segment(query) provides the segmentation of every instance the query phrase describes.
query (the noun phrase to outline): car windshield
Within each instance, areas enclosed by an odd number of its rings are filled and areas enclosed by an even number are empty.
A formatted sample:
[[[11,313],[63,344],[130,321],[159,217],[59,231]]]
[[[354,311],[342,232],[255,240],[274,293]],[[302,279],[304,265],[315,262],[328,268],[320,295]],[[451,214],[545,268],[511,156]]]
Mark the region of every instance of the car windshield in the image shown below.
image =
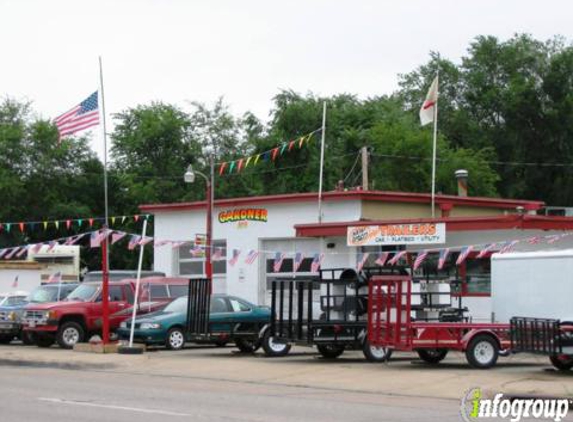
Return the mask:
[[[180,297],[172,302],[164,308],[165,313],[166,312],[175,313],[182,313],[186,312],[187,308],[187,298],[185,297]]]
[[[90,284],[82,284],[72,291],[65,300],[71,301],[74,300],[86,301],[91,299],[95,294],[98,290],[98,286]]]
[[[32,291],[28,297],[28,301],[32,303],[44,303],[57,301],[57,295],[58,291],[57,287],[40,286],[36,288]]]
[[[0,304],[1,304],[5,301],[6,297],[7,296],[0,296]]]

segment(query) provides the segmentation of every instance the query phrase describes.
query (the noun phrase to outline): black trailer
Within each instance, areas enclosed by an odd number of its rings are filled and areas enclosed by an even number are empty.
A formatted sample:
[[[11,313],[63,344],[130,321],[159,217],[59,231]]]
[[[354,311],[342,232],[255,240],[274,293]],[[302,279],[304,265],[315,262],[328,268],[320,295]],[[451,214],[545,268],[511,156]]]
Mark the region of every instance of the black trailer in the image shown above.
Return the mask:
[[[514,353],[522,352],[548,356],[554,367],[562,371],[568,371],[573,368],[573,322],[569,321],[561,321],[557,319],[532,318],[528,317],[513,317],[510,322],[511,351]]]
[[[389,349],[369,346],[367,337],[368,285],[370,278],[374,275],[407,274],[406,267],[368,267],[359,272],[353,269],[343,268],[321,269],[318,277],[294,278],[278,278],[271,281],[271,302],[272,316],[269,334],[263,340],[263,347],[267,355],[276,356],[287,355],[291,344],[310,346],[316,346],[323,357],[331,359],[338,357],[347,349],[362,350],[368,360],[378,362],[388,360],[390,353]]]
[[[262,338],[270,325],[270,321],[241,321],[231,317],[227,320],[210,321],[210,314],[212,296],[210,290],[210,280],[205,278],[191,279],[189,283],[186,328],[185,336],[187,341],[198,343],[210,343],[219,346],[223,346],[232,341],[242,353],[251,353],[260,348]]]

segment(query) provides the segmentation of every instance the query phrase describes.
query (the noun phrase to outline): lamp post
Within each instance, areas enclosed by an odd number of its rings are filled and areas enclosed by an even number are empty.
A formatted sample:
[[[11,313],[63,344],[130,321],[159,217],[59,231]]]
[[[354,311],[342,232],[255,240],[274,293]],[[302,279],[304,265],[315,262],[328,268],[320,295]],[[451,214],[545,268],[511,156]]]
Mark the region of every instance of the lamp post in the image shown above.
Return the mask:
[[[212,263],[211,259],[212,253],[212,212],[214,199],[213,192],[214,165],[212,155],[210,158],[210,169],[211,167],[210,177],[208,177],[204,174],[198,171],[193,169],[192,165],[189,165],[184,175],[184,181],[187,183],[194,183],[196,174],[200,176],[206,181],[206,200],[207,204],[206,221],[206,246],[205,250],[206,258],[205,271],[206,275],[209,280],[209,286],[210,294],[212,291]]]

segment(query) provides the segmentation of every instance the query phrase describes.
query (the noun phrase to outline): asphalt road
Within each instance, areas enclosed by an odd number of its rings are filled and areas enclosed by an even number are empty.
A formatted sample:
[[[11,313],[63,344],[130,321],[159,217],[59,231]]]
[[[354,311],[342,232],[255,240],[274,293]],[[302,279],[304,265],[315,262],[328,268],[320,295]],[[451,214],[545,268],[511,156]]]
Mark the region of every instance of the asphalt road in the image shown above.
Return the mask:
[[[269,385],[265,383],[206,379],[183,376],[169,376],[94,370],[70,370],[45,367],[22,367],[3,364],[0,369],[0,420],[7,422],[80,422],[185,421],[299,421],[328,422],[343,421],[347,422],[368,421],[460,421],[458,401],[444,399],[404,397],[369,393],[338,391],[316,388]]]

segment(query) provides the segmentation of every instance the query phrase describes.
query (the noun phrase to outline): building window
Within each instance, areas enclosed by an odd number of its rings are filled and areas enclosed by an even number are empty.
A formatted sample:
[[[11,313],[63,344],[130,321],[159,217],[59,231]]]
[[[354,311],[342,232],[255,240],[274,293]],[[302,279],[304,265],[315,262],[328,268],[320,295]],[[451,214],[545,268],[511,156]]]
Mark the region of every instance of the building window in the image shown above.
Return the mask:
[[[180,276],[202,276],[206,274],[205,267],[205,257],[196,257],[191,254],[191,247],[187,245],[178,248],[178,268]],[[213,254],[219,248],[221,248],[222,254],[220,260],[216,260],[212,261],[213,275],[222,274],[226,274],[226,266],[227,264],[226,259],[227,255],[226,240],[213,240]]]

